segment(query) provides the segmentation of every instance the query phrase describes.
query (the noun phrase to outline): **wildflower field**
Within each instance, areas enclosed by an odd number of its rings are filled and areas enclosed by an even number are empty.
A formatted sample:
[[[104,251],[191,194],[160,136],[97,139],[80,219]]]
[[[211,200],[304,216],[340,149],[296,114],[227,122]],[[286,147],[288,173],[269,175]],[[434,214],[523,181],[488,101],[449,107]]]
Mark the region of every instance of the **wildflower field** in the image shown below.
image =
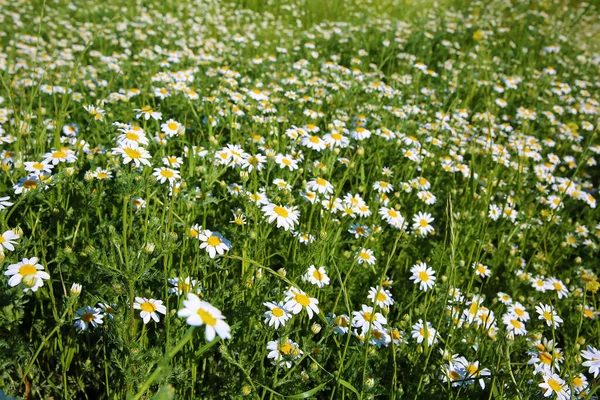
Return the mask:
[[[600,393],[599,246],[600,124],[600,10],[593,2],[508,0],[416,2],[349,0],[116,1],[14,0],[0,5],[0,399],[372,399],[471,399],[596,398]]]

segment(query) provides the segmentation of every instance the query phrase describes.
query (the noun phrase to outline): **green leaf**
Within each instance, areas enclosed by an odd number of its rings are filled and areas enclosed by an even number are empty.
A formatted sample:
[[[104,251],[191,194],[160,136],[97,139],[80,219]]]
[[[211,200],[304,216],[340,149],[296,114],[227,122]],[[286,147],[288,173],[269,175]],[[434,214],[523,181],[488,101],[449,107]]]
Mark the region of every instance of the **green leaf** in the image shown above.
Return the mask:
[[[330,382],[328,380],[320,385],[310,390],[297,394],[289,396],[286,396],[286,398],[293,399],[302,399],[309,398],[322,389]]]
[[[338,380],[339,383],[350,390],[358,396],[356,397],[360,397],[360,395],[357,389],[351,384],[347,381],[344,380],[340,378]]]

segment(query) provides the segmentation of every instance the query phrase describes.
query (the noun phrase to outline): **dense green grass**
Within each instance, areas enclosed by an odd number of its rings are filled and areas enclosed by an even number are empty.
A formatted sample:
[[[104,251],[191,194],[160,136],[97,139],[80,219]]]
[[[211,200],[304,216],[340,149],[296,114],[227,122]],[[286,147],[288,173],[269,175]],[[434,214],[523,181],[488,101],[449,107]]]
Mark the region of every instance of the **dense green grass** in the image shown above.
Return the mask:
[[[598,248],[600,216],[597,210],[599,98],[598,8],[588,3],[512,1],[461,2],[321,1],[138,2],[125,5],[113,0],[95,4],[38,1],[9,3],[1,8],[0,196],[3,250],[0,309],[0,393],[25,399],[316,398],[510,398],[559,397],[594,398],[598,390]]]

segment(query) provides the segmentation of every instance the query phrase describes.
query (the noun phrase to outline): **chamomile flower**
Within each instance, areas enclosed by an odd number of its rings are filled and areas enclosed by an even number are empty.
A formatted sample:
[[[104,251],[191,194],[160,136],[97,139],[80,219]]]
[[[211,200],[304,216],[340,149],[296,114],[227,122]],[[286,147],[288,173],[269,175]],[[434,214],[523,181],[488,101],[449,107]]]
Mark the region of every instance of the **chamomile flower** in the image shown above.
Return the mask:
[[[147,150],[136,143],[132,143],[121,147],[113,148],[113,155],[121,155],[123,159],[123,163],[126,164],[133,162],[137,168],[142,164],[147,166],[151,165],[149,160],[151,159],[151,155]]]
[[[152,319],[157,323],[160,321],[158,313],[165,315],[166,313],[166,308],[161,300],[143,298],[139,297],[135,297],[135,301],[133,305],[134,309],[141,310],[140,315],[145,325]]]
[[[330,278],[327,276],[325,268],[321,266],[321,267],[317,268],[313,265],[310,265],[305,275],[305,279],[309,282],[321,288],[330,284]]]
[[[333,193],[333,186],[330,182],[320,177],[313,179],[307,183],[307,189],[311,191],[326,195]]]
[[[181,178],[179,171],[170,168],[164,167],[154,168],[153,176],[155,176],[160,183],[164,183],[167,181],[171,185]]]
[[[189,276],[183,279],[177,277],[168,279],[168,283],[172,286],[167,292],[178,295],[182,295],[191,292],[196,291],[199,295],[202,290],[198,285],[198,281],[192,279]]]
[[[419,344],[426,340],[429,346],[433,345],[433,344],[437,343],[438,338],[437,332],[429,322],[425,323],[420,318],[417,323],[413,325],[411,335],[415,339],[416,339]]]
[[[20,238],[20,236],[16,234],[13,230],[8,230],[3,233],[0,237],[0,252],[1,254],[3,252],[2,248],[3,248],[10,251],[14,251],[14,246],[12,245],[17,244],[15,240]]]
[[[413,224],[412,228],[415,234],[419,236],[427,236],[435,230],[431,224],[434,220],[430,213],[418,212],[413,218]]]
[[[566,400],[570,399],[570,391],[569,387],[563,379],[561,379],[559,375],[551,372],[543,375],[544,382],[538,385],[540,388],[544,389],[544,397],[549,397],[555,395],[560,400]]]
[[[318,306],[319,302],[316,298],[309,297],[306,293],[299,289],[292,286],[285,294],[286,296],[284,300],[285,304],[284,306],[288,311],[294,315],[300,313],[302,309],[306,309],[309,319],[312,319],[313,313],[319,314],[319,310]]]
[[[277,329],[281,326],[285,326],[287,322],[292,316],[285,307],[283,303],[266,302],[262,303],[269,309],[263,315],[265,318],[264,323]]]
[[[331,314],[327,317],[327,321],[333,326],[334,333],[343,335],[347,334],[350,326],[350,318],[346,314],[342,314],[337,316],[335,314]]]
[[[103,314],[101,309],[96,307],[86,306],[86,309],[78,309],[74,318],[74,325],[78,330],[83,331],[87,330],[90,326],[96,328],[103,323],[103,319],[105,315]]]
[[[178,122],[172,119],[169,119],[169,120],[162,124],[161,125],[161,129],[163,133],[170,137],[173,137],[183,133],[184,131],[184,127]]]
[[[557,329],[563,321],[558,315],[552,306],[541,303],[536,307],[536,311],[539,315],[538,319],[542,320],[546,322],[547,326],[553,326]]]
[[[553,277],[546,279],[546,285],[548,289],[556,291],[559,299],[561,299],[564,297],[568,297],[568,290],[562,281],[559,280]]]
[[[277,341],[270,341],[266,344],[269,351],[267,358],[272,360],[273,363],[280,366],[284,366],[288,369],[292,367],[294,361],[300,359],[303,353],[298,344],[289,339],[281,339]]]
[[[373,307],[363,304],[360,311],[353,311],[352,322],[352,326],[355,328],[362,328],[363,335],[372,327],[383,331],[385,325],[387,324],[387,319],[380,313],[374,312]]]
[[[361,248],[356,254],[356,259],[359,265],[365,263],[369,265],[371,265],[375,264],[376,260],[372,250],[364,248]]]
[[[38,264],[38,257],[34,257],[30,258],[24,258],[18,263],[9,265],[4,273],[5,276],[10,276],[8,283],[9,287],[14,287],[22,283],[24,292],[31,291],[35,292],[39,288],[43,286],[43,280],[47,280],[50,279],[50,275],[44,271],[44,267],[40,264]]]
[[[279,229],[280,227],[287,231],[294,228],[294,226],[298,223],[298,219],[300,214],[296,207],[293,206],[291,207],[282,206],[270,203],[262,207],[262,211],[268,219],[269,224],[275,221]]]
[[[13,205],[13,203],[9,201],[10,199],[10,197],[6,196],[4,197],[0,197],[0,211],[4,210],[4,209]]]
[[[203,243],[199,244],[201,249],[205,249],[209,254],[209,258],[215,258],[216,254],[222,255],[231,248],[231,242],[223,237],[220,233],[208,230],[204,230],[198,235],[198,239]]]
[[[371,301],[376,303],[377,306],[382,308],[386,306],[390,306],[394,304],[394,301],[391,293],[389,290],[382,288],[379,290],[375,287],[371,287],[367,298]]]
[[[409,279],[413,281],[414,284],[419,284],[421,290],[426,291],[433,288],[436,279],[435,275],[435,271],[425,263],[421,262],[413,266],[410,271],[412,275]]]
[[[183,300],[184,308],[178,311],[178,316],[186,318],[187,325],[196,326],[206,326],[205,331],[206,340],[210,342],[214,339],[216,335],[223,339],[231,339],[230,326],[224,320],[226,319],[218,309],[207,302],[200,300],[198,296],[190,292],[187,294],[187,300]]]
[[[152,107],[147,106],[144,106],[140,109],[135,109],[132,111],[137,111],[136,118],[140,118],[140,117],[147,121],[151,118],[155,120],[161,120],[162,118],[162,113],[156,111],[151,108]]]

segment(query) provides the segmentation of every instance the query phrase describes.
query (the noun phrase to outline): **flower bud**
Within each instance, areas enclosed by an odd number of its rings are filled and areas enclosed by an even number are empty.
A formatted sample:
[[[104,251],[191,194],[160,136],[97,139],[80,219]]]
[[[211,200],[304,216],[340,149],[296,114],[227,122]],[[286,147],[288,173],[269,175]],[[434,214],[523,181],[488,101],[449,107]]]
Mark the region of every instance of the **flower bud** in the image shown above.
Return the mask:
[[[82,285],[78,283],[73,283],[70,289],[70,292],[72,296],[76,297],[80,295],[82,290]]]

